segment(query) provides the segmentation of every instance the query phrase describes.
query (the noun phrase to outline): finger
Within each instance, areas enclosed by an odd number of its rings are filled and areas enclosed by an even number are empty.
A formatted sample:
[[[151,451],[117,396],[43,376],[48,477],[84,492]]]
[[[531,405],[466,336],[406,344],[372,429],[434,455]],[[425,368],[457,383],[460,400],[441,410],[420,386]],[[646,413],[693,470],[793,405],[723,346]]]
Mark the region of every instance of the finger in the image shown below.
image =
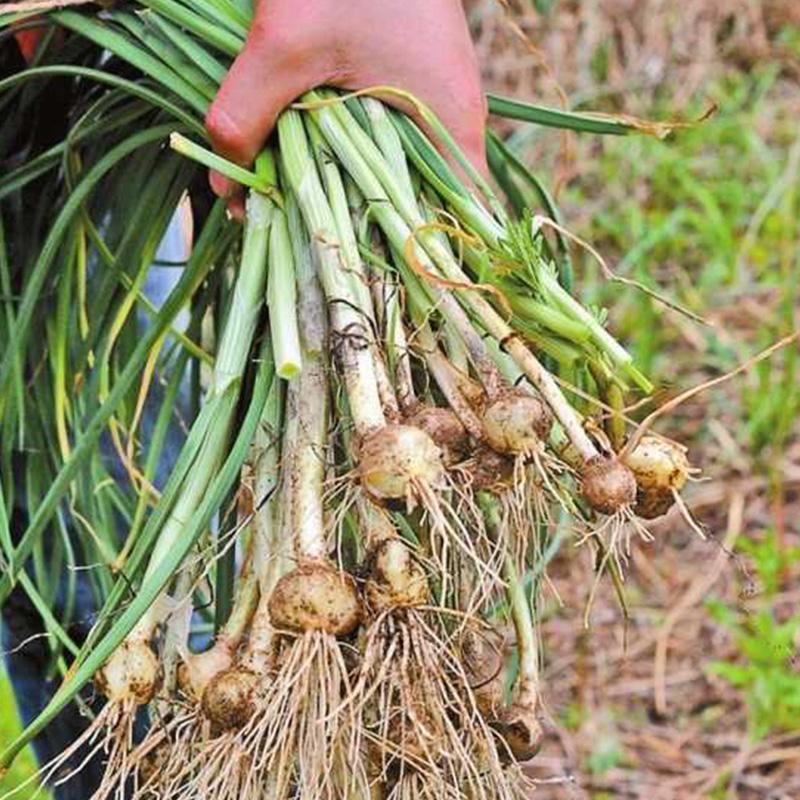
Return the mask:
[[[29,63],[34,60],[37,46],[42,34],[42,29],[38,27],[17,31],[14,35],[19,49],[26,62]]]
[[[217,196],[227,199],[226,207],[230,217],[239,221],[243,221],[245,213],[245,196],[244,187],[231,180],[214,170],[209,170],[208,178],[212,190]]]
[[[251,163],[265,142],[281,111],[301,94],[316,85],[323,76],[317,74],[317,59],[307,57],[290,41],[281,40],[277,33],[266,30],[257,20],[251,29],[245,48],[235,61],[221,87],[206,117],[206,125],[214,148],[225,157],[243,165]]]
[[[218,196],[224,198],[230,197],[234,192],[236,188],[236,184],[232,181],[215,170],[209,170],[209,183],[213,192]]]
[[[489,172],[486,158],[485,137],[485,113],[481,110],[482,104],[478,104],[471,113],[461,109],[464,113],[460,114],[458,108],[432,106],[434,111],[444,126],[452,136],[456,144],[470,163],[481,175],[484,179],[488,178]],[[437,145],[438,149],[443,152],[446,157],[452,164],[454,160],[444,144],[439,142],[437,136],[415,110],[412,116],[423,128]]]
[[[487,104],[479,84],[466,83],[460,86],[450,87],[445,83],[429,88],[423,88],[420,97],[432,110],[453,138],[456,144],[471,164],[485,179],[488,175],[488,167],[486,159],[485,141],[487,114]],[[412,116],[433,139],[437,146],[449,160],[453,161],[445,144],[434,134],[421,116],[417,109],[413,109]]]

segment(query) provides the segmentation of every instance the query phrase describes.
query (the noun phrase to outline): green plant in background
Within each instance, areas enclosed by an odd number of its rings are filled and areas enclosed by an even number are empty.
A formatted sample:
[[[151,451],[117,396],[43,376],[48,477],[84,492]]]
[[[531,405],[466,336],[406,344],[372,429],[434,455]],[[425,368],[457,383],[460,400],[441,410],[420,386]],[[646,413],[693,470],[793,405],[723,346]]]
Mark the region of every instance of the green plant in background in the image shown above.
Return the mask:
[[[800,547],[781,548],[776,534],[770,530],[761,541],[742,539],[738,549],[751,560],[756,573],[761,597],[758,608],[749,609],[745,600],[740,608],[733,608],[718,600],[708,601],[707,607],[714,620],[732,632],[738,651],[736,661],[713,661],[708,668],[711,673],[723,678],[743,694],[748,707],[750,735],[755,741],[776,730],[796,730],[800,713],[800,673],[796,665],[795,638],[800,630],[800,610],[784,621],[779,621],[773,602],[780,587],[781,576],[794,564],[800,563]]]
[[[611,732],[606,735],[600,737],[596,743],[594,748],[587,758],[587,767],[592,774],[601,775],[618,766],[623,762],[624,756],[619,739]]]
[[[683,353],[707,378],[731,370],[753,353],[795,329],[800,287],[800,261],[796,250],[800,231],[800,146],[795,117],[774,63],[764,65],[748,74],[733,72],[705,91],[720,104],[718,112],[707,122],[664,141],[650,138],[605,139],[591,143],[592,153],[579,149],[580,179],[570,184],[560,197],[567,225],[606,255],[615,272],[655,288],[700,314],[718,313],[722,321],[713,329],[663,317],[655,302],[643,294],[604,283],[591,256],[575,253],[575,280],[586,292],[592,284],[597,302],[613,308],[615,328],[622,331],[642,370],[676,378],[685,368]],[[759,739],[776,730],[796,730],[800,713],[800,668],[791,660],[800,627],[800,612],[788,619],[779,616],[776,601],[781,581],[800,560],[800,548],[785,545],[793,539],[771,532],[758,541],[740,539],[739,552],[752,560],[760,591],[747,610],[715,599],[707,605],[714,619],[732,632],[737,648],[736,658],[711,663],[709,670],[734,686],[748,707],[751,737]],[[741,431],[740,443],[754,473],[766,475],[773,498],[782,491],[785,447],[792,437],[800,409],[797,347],[788,347],[737,381],[737,389],[709,394],[709,418],[726,419]],[[647,109],[645,115],[664,119],[676,111],[668,104]],[[731,309],[749,306],[751,319],[742,327],[739,315],[723,316]],[[689,330],[695,345],[689,351],[679,331]],[[602,73],[604,55],[599,51],[591,66]],[[700,103],[681,111],[688,117],[704,110]],[[581,719],[575,711],[566,717],[574,726]],[[703,447],[699,436],[692,447]]]
[[[761,346],[791,332],[799,282],[795,245],[798,235],[797,167],[800,147],[793,113],[778,101],[777,69],[772,64],[750,75],[735,74],[706,90],[720,105],[712,119],[662,141],[648,137],[602,139],[591,155],[581,153],[581,179],[566,189],[561,199],[569,225],[607,254],[616,273],[642,282],[702,315],[737,303],[739,298],[752,300],[754,290],[768,295],[774,314],[765,314],[756,338],[746,343],[741,331],[730,329],[729,336],[686,322],[703,341],[702,356],[708,369],[728,371]],[[586,292],[592,283],[599,303],[613,305],[615,325],[623,331],[643,371],[677,376],[685,366],[674,359],[680,325],[660,324],[662,313],[650,296],[603,283],[592,257],[583,254],[576,265],[576,279]],[[793,354],[765,363],[743,383],[742,413],[751,452],[757,453],[767,444],[783,442],[800,405]],[[676,111],[667,105],[647,110],[649,116],[666,119]],[[682,111],[688,117],[701,114],[708,101]]]
[[[22,729],[19,721],[12,691],[9,681],[0,667],[0,749],[17,737]],[[37,768],[34,756],[30,750],[26,750],[11,766],[9,770],[0,780],[0,796],[19,786],[33,775]],[[49,800],[49,792],[42,791],[36,783],[31,783],[30,787],[15,794],[15,800],[32,800],[35,794],[39,800]]]

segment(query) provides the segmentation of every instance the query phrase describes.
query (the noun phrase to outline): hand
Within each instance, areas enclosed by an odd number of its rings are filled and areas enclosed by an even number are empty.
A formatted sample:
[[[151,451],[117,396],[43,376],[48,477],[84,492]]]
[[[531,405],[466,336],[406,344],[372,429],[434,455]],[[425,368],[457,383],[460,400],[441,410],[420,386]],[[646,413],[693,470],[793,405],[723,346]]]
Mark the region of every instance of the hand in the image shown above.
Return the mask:
[[[14,34],[17,44],[22,55],[27,63],[32,62],[35,55],[36,48],[41,35],[41,29],[35,28],[18,31]]]
[[[207,115],[206,123],[214,148],[227,158],[244,165],[251,163],[270,133],[280,112],[301,94],[321,84],[354,91],[376,85],[388,85],[407,90],[428,104],[444,123],[472,163],[486,174],[484,139],[486,109],[477,61],[460,0],[260,0],[245,47],[234,63]],[[212,172],[211,185],[222,197],[233,194],[231,182]],[[382,99],[416,117],[414,108],[389,95]],[[241,199],[232,201],[232,211],[241,213]]]

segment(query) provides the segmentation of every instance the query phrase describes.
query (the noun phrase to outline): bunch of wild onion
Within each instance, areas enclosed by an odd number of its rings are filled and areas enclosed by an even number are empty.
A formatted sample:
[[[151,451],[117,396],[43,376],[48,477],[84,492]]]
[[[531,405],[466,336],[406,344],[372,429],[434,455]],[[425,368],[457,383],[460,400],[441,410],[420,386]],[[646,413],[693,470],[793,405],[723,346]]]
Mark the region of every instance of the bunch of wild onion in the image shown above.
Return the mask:
[[[74,646],[57,619],[46,622],[77,658],[54,701],[1,759],[5,763],[93,677],[108,701],[84,737],[43,771],[53,775],[87,747],[106,753],[106,779],[97,796],[205,798],[272,797],[520,797],[526,788],[516,763],[534,755],[541,739],[537,597],[546,562],[558,547],[557,519],[569,518],[618,582],[632,532],[649,537],[642,522],[669,509],[690,473],[682,448],[656,436],[625,438],[624,396],[652,388],[599,318],[571,294],[562,237],[551,247],[540,218],[522,210],[535,183],[498,138],[488,140],[492,171],[518,213],[512,217],[429,111],[408,95],[469,182],[463,182],[413,121],[370,97],[311,91],[279,118],[275,143],[250,170],[231,164],[198,144],[202,116],[247,32],[248,10],[233,0],[153,0],[99,13],[51,12],[53,20],[71,30],[79,65],[43,64],[0,84],[11,94],[26,81],[66,74],[81,87],[98,82],[64,142],[19,167],[0,183],[0,199],[31,185],[42,174],[65,189],[66,204],[44,231],[15,308],[9,305],[0,384],[12,410],[8,429],[23,440],[28,403],[21,378],[28,369],[45,392],[37,401],[34,435],[48,444],[54,478],[18,544],[2,541],[10,566],[0,585],[1,597],[18,581],[42,608],[41,591],[21,568],[63,506],[90,529],[100,528],[99,622],[82,649]],[[159,241],[196,169],[186,160],[154,147],[173,129],[173,149],[250,187],[241,248],[218,203],[206,217],[183,276],[162,308],[147,307],[141,291]],[[196,416],[168,482],[158,490],[152,481],[188,363],[194,364]],[[134,435],[155,372],[165,377],[167,398],[141,469]],[[215,586],[214,643],[205,652],[193,653],[191,612],[211,577]],[[61,258],[54,323],[44,344],[29,334],[55,258]],[[105,429],[127,472],[109,479],[96,443]],[[104,290],[108,311],[88,314],[86,280]],[[134,718],[147,705],[151,724],[143,741],[134,739]],[[513,660],[502,644],[504,611],[513,634]],[[118,513],[130,532],[120,548],[112,531]],[[152,318],[142,334],[132,312],[144,304]],[[126,140],[125,125],[146,119],[151,126]],[[564,114],[563,124],[614,125]],[[141,71],[141,79],[114,73],[120,62]],[[191,323],[176,330],[179,312],[189,303]],[[495,99],[494,108],[515,114],[523,107]],[[88,487],[110,485],[108,500]],[[84,175],[79,152],[94,164]]]

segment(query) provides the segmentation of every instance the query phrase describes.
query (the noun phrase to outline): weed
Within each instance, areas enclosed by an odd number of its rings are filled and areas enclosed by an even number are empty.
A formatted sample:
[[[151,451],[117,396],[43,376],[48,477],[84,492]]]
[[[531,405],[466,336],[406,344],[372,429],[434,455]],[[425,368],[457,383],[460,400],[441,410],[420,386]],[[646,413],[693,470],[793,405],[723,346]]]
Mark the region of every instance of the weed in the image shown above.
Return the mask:
[[[736,609],[718,600],[708,601],[707,607],[714,620],[732,632],[738,652],[735,660],[714,661],[708,667],[709,672],[726,680],[743,694],[748,708],[749,732],[752,739],[757,740],[776,730],[795,730],[800,713],[800,675],[795,654],[795,641],[800,629],[800,611],[796,611],[787,619],[781,622],[774,606],[774,599],[780,587],[781,575],[800,561],[800,547],[780,548],[775,532],[769,532],[762,541],[742,540],[739,549],[749,556],[758,577],[758,588],[763,594],[759,608],[752,611],[744,601]]]

